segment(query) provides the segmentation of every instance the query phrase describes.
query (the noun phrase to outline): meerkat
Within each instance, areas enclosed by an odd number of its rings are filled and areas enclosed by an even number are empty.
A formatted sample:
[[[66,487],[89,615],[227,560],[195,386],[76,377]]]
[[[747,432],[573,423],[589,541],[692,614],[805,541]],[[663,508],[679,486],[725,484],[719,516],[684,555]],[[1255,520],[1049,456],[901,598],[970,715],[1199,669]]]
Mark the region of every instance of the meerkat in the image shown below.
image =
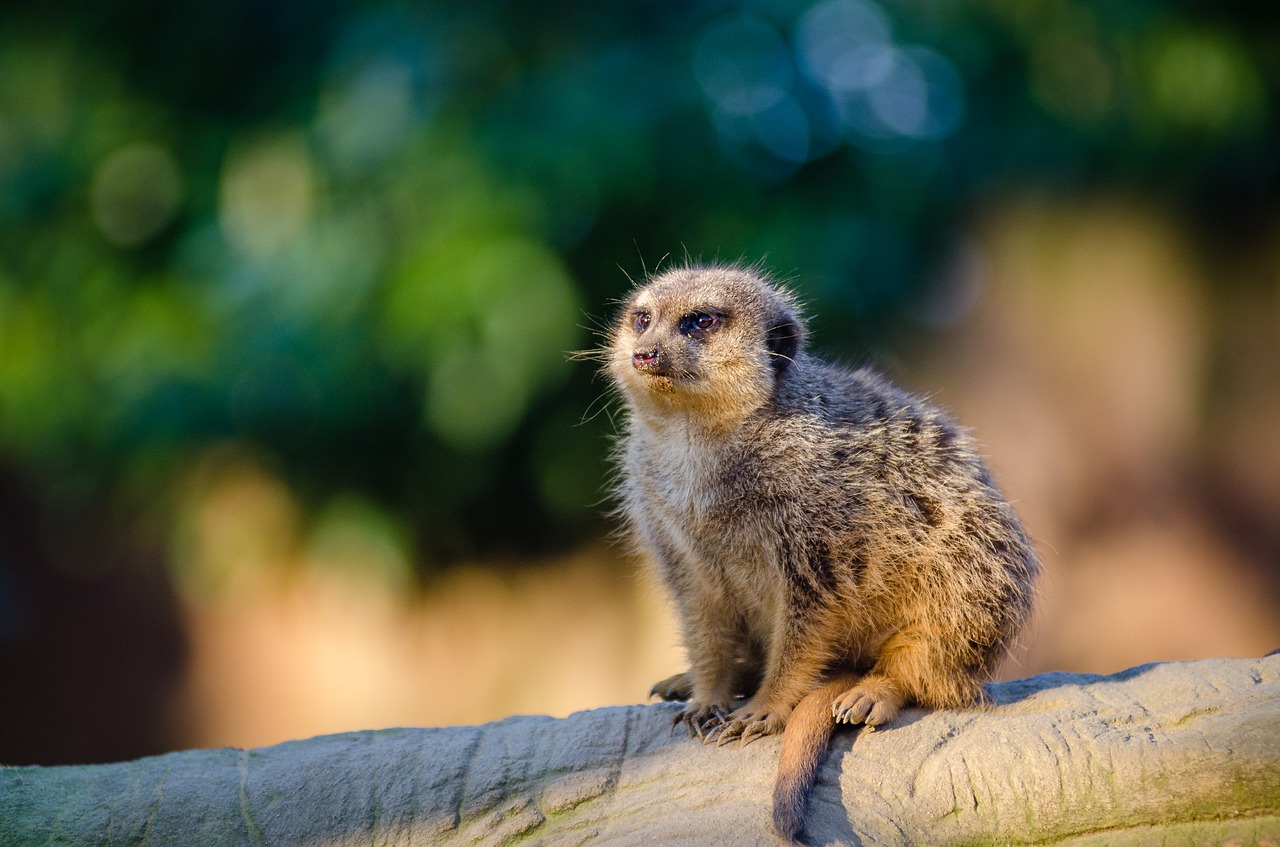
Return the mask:
[[[650,695],[687,702],[674,721],[705,741],[742,741],[784,732],[772,813],[775,831],[790,842],[801,836],[807,793],[837,722],[874,728],[892,721],[906,703],[935,708],[967,707],[983,701],[983,686],[1029,616],[1039,564],[1030,541],[967,434],[940,410],[867,369],[852,370],[824,363],[805,352],[806,326],[796,298],[755,267],[691,266],[670,270],[640,285],[628,297],[601,353],[605,370],[623,400],[624,422],[617,447],[619,510],[636,548],[651,561],[673,600],[691,667],[654,685]]]

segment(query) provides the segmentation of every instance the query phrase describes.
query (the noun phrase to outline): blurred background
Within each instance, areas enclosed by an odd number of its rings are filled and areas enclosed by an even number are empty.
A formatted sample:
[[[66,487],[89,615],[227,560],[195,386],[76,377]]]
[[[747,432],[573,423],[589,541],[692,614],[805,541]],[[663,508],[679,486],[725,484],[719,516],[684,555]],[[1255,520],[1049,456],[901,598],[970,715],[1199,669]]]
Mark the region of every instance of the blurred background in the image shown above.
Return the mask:
[[[1280,18],[1273,3],[1073,0],[759,0],[755,2],[358,2],[354,0],[8,0],[0,27],[0,763],[102,762],[194,746],[254,746],[321,733],[395,725],[444,725],[633,702],[683,663],[666,603],[608,538],[607,457],[616,408],[593,366],[568,355],[593,346],[629,280],[676,261],[762,259],[810,304],[815,348],[844,363],[870,363],[950,408],[975,432],[1042,549],[1047,572],[1036,622],[1005,676],[1055,669],[1108,672],[1146,661],[1261,654],[1280,646]]]

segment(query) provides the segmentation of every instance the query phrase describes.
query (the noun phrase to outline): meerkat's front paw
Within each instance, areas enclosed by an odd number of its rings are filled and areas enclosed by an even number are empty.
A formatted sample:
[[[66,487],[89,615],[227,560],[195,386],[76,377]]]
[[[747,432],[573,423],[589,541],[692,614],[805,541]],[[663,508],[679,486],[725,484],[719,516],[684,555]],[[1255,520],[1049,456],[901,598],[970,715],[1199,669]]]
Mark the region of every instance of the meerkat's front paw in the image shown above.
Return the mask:
[[[673,718],[673,726],[683,723],[691,737],[695,736],[706,741],[723,726],[728,716],[728,708],[720,704],[708,704],[691,702]]]
[[[885,679],[865,679],[835,699],[832,705],[832,714],[836,721],[855,725],[861,723],[871,729],[895,719],[902,705],[903,698],[894,686]]]
[[[748,703],[727,716],[723,724],[706,737],[704,741],[716,740],[717,747],[734,740],[739,740],[743,746],[761,737],[781,732],[786,723],[786,716],[780,713]]]
[[[664,701],[687,701],[692,698],[693,686],[690,674],[686,671],[661,680],[653,685],[649,692],[650,697],[657,696]]]

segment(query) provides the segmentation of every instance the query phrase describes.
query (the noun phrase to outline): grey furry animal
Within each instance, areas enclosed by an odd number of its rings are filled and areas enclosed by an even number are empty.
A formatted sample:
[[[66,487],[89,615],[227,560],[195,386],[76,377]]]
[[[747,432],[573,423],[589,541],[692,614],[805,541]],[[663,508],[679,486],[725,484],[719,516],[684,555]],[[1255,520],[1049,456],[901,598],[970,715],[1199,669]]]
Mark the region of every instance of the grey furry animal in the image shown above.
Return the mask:
[[[796,300],[754,268],[690,266],[665,272],[630,293],[600,355],[625,407],[625,426],[617,449],[620,509],[636,547],[654,566],[674,599],[691,668],[654,685],[651,695],[688,702],[675,720],[706,741],[750,740],[785,730],[774,799],[774,828],[789,841],[800,837],[807,791],[837,721],[872,728],[890,722],[907,702],[940,709],[971,706],[983,700],[982,684],[1003,657],[1031,612],[1038,562],[1028,537],[965,433],[940,411],[865,369],[851,371],[813,359],[805,351],[805,326]]]

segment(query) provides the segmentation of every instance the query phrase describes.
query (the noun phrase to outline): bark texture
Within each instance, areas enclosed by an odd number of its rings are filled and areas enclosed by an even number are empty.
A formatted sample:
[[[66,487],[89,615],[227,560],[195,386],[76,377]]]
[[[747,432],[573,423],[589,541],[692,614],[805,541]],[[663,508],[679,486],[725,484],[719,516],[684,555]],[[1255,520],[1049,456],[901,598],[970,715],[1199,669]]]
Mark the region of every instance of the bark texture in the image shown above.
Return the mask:
[[[0,768],[0,845],[208,845],[212,847],[298,847],[544,844],[549,845],[778,844],[768,827],[778,740],[762,739],[745,748],[704,746],[671,729],[674,704],[604,708],[559,719],[525,715],[478,727],[379,730],[320,737],[252,750],[193,750],[111,765]],[[977,711],[906,711],[892,724],[873,732],[837,731],[807,810],[808,840],[816,844],[887,845],[1039,844],[1088,845],[1239,843],[1280,845],[1280,655],[1272,657],[1145,665],[1109,676],[1048,674],[992,686],[995,706]]]

